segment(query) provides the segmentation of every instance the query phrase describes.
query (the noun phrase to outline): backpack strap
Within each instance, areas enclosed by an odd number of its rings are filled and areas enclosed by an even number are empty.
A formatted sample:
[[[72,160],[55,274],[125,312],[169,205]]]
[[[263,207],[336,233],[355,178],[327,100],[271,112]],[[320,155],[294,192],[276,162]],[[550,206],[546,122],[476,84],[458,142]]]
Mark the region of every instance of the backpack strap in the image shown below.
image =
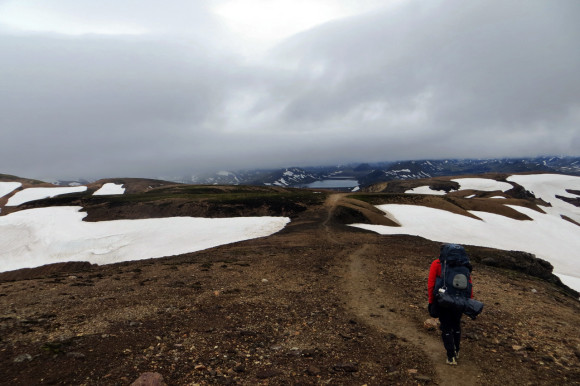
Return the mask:
[[[448,267],[447,261],[443,262],[442,263],[442,274],[443,284],[442,289],[447,290],[446,273],[447,275],[447,265]]]

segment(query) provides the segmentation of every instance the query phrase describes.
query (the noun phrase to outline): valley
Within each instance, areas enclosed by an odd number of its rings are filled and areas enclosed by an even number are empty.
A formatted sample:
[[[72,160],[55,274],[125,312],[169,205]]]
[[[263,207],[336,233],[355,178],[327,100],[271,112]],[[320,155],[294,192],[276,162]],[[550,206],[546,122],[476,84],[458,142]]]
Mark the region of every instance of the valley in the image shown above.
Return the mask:
[[[438,331],[425,328],[427,268],[438,253],[440,243],[413,235],[384,235],[348,226],[354,222],[386,225],[390,221],[373,205],[409,202],[441,207],[450,203],[444,197],[378,192],[357,194],[247,187],[192,187],[160,183],[158,192],[141,183],[139,190],[131,181],[125,181],[126,193],[118,196],[91,196],[100,186],[89,187],[89,193],[76,193],[25,203],[10,211],[37,210],[50,205],[81,205],[87,213],[86,221],[96,222],[170,216],[182,213],[219,217],[263,215],[288,216],[291,220],[284,229],[271,235],[174,256],[104,265],[63,263],[24,270],[0,273],[0,366],[5,370],[0,384],[13,385],[46,384],[128,385],[145,372],[158,372],[168,384],[450,384],[572,384],[580,382],[580,338],[576,327],[580,322],[578,294],[561,285],[549,265],[526,253],[466,245],[474,266],[475,297],[485,303],[484,313],[474,321],[464,317],[462,356],[458,367],[445,366]],[[531,207],[537,205],[534,199],[519,199]]]

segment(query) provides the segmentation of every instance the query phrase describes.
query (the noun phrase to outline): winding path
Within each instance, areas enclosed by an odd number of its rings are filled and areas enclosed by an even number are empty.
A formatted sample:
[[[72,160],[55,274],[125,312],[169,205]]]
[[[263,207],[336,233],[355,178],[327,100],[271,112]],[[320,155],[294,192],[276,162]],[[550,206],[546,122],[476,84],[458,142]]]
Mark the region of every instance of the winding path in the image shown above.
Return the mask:
[[[354,251],[347,252],[342,256],[343,260],[338,263],[340,282],[349,310],[368,325],[381,331],[394,334],[424,351],[431,360],[437,375],[437,384],[444,385],[477,385],[481,371],[476,365],[468,360],[460,362],[459,366],[450,366],[445,363],[445,354],[441,341],[437,335],[432,335],[421,329],[417,328],[415,324],[404,316],[380,307],[381,304],[388,303],[397,306],[397,300],[389,296],[389,292],[381,282],[379,273],[381,269],[378,263],[367,257],[373,246],[368,244],[364,244]],[[334,243],[339,243],[328,224],[336,207],[339,203],[344,194],[333,194],[327,200],[328,215],[323,224],[328,239]]]

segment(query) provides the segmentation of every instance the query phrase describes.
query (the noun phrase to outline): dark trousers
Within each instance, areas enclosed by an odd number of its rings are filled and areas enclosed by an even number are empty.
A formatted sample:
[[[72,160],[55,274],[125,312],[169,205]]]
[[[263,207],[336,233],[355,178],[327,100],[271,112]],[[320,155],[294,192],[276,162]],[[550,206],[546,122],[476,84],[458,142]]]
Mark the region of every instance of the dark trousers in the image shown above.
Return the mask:
[[[439,318],[443,344],[447,352],[447,357],[450,358],[455,356],[455,352],[460,350],[461,328],[460,323],[462,312],[453,310],[441,309]]]

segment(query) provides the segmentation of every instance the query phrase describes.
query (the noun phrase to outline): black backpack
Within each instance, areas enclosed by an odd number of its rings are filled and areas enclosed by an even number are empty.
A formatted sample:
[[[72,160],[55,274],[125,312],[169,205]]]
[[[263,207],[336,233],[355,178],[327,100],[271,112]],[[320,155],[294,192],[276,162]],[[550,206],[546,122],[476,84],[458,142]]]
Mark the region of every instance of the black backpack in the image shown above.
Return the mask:
[[[472,291],[471,276],[472,267],[470,263],[469,258],[463,246],[456,244],[446,244],[442,247],[439,259],[441,263],[441,276],[437,278],[434,290],[437,299],[441,298],[440,293],[444,292],[454,298],[470,299]],[[447,306],[439,301],[441,306]]]

